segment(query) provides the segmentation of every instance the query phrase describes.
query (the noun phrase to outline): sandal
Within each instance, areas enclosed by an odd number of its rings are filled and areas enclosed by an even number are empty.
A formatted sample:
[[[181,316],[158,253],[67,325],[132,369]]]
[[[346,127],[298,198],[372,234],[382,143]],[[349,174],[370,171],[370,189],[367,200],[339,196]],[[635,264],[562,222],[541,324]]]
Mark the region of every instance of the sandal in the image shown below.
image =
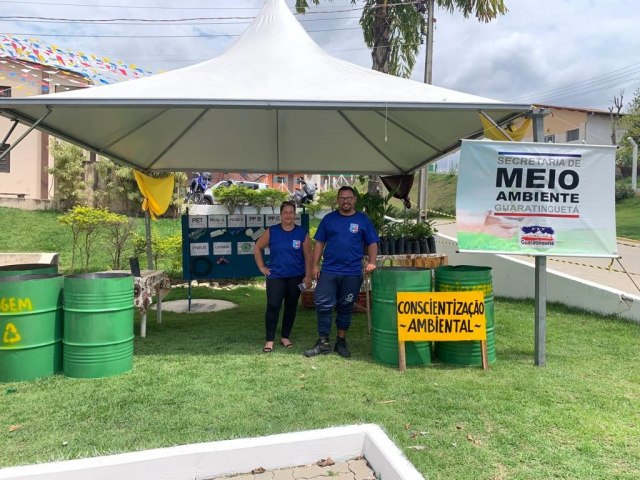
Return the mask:
[[[283,340],[285,339],[281,339],[280,344],[285,348],[289,348],[293,347],[293,343],[289,340],[287,339],[288,344],[284,341]]]
[[[268,353],[272,352],[273,348],[273,342],[267,342],[263,348],[263,350],[262,348],[263,353]],[[266,345],[269,343],[271,343],[271,346]]]

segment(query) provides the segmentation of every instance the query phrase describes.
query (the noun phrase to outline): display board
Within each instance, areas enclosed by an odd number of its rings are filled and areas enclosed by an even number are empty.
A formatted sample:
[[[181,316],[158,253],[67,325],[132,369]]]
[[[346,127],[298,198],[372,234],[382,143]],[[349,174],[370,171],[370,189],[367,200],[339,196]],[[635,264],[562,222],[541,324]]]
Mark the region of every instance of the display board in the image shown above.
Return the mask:
[[[280,223],[280,214],[192,214],[186,213],[182,218],[183,278],[187,280],[202,279],[217,279],[253,277],[262,275],[254,261],[253,250],[256,240],[262,236],[268,227]],[[309,231],[309,215],[297,213],[295,222]],[[264,252],[265,261],[268,262],[269,252],[268,247]]]
[[[526,143],[463,140],[460,159],[456,208],[457,239],[460,252],[473,252],[556,256],[617,257],[615,213],[615,146],[574,144]]]

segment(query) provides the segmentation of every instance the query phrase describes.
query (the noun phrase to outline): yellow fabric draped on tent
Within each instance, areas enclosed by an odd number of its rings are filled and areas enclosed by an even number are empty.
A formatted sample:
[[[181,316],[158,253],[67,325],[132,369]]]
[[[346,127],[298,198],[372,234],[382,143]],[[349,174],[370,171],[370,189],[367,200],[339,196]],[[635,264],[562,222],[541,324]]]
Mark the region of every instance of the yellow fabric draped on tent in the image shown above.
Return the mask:
[[[489,139],[499,141],[512,140],[517,141],[521,141],[531,126],[532,124],[532,119],[525,119],[521,126],[514,128],[503,129],[494,125],[486,118],[482,115],[479,116],[484,129],[484,136]]]
[[[134,175],[140,191],[144,197],[142,208],[143,211],[149,211],[151,218],[155,220],[157,216],[162,215],[168,208],[172,198],[175,178],[173,174],[163,178],[157,178],[151,177],[134,170]]]

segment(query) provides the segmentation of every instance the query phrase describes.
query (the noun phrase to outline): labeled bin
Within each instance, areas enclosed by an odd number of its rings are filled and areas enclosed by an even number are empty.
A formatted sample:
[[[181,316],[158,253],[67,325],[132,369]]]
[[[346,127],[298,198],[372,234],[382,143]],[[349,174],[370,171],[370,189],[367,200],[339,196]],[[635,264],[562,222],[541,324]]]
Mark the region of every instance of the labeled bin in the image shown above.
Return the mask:
[[[379,267],[372,272],[372,354],[375,361],[388,365],[398,366],[399,362],[398,354],[397,315],[397,307],[396,296],[397,292],[431,292],[431,270],[423,268],[401,267]],[[406,365],[425,365],[431,363],[431,342],[405,342]]]
[[[7,276],[0,278],[0,352],[0,382],[24,381],[49,376],[61,371],[62,363],[63,296],[63,275],[52,273],[50,274]]]
[[[0,277],[25,275],[40,274],[53,274],[58,273],[58,269],[57,265],[42,263],[36,263],[34,264],[17,264],[0,266]]]
[[[64,304],[63,371],[66,376],[80,378],[97,378],[115,375],[130,371],[133,367],[134,313],[134,278],[128,273],[94,273],[67,276],[64,280]]]
[[[494,307],[492,277],[492,267],[464,265],[443,266],[436,269],[434,278],[435,292],[475,291],[479,290],[483,292],[484,296],[487,337],[486,341],[488,362],[493,364],[496,360],[494,325]],[[443,362],[458,365],[478,366],[482,365],[481,341],[458,341],[456,342],[434,342],[434,348],[435,358]]]

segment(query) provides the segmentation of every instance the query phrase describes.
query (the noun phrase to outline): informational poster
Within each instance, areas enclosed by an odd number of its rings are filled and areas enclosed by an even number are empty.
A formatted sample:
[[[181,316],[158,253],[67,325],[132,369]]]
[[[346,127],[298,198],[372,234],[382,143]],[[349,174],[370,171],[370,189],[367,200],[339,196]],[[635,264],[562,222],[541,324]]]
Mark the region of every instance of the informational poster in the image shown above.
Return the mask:
[[[457,233],[459,251],[559,256],[617,257],[615,213],[615,146],[574,144],[527,143],[463,140],[459,168],[456,211]]]
[[[263,276],[255,262],[253,251],[256,242],[266,231],[269,226],[280,223],[280,215],[275,213],[267,214],[236,214],[230,215],[205,212],[208,214],[182,215],[182,238],[183,276],[186,280],[197,279],[241,278]],[[309,228],[309,214],[304,214],[299,218],[307,232]],[[269,247],[263,250],[263,259],[268,263],[270,254]]]
[[[398,341],[455,341],[486,340],[486,321],[484,295],[483,291],[434,292],[397,292],[397,317]]]

